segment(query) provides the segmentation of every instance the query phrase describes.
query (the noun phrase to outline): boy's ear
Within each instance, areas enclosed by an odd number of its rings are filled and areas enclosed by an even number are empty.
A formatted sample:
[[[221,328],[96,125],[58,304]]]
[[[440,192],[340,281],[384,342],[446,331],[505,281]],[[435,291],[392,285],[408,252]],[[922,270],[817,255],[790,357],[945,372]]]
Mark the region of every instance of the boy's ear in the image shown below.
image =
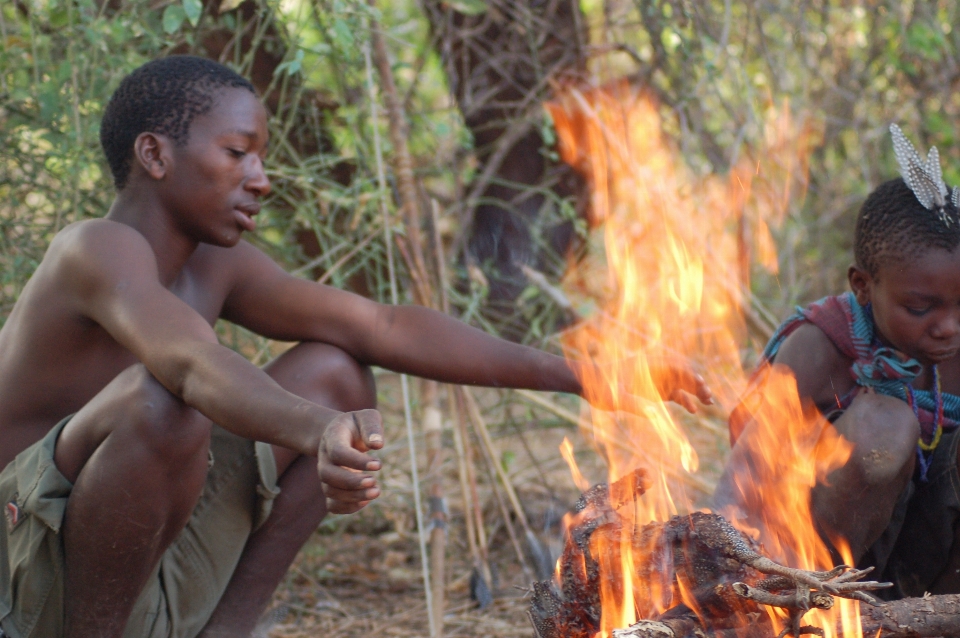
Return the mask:
[[[870,284],[874,281],[870,274],[855,264],[849,267],[848,272],[848,279],[851,289],[854,293],[859,305],[864,306],[870,302]]]
[[[149,176],[156,180],[163,179],[172,161],[172,155],[170,151],[170,141],[166,136],[145,132],[139,135],[135,141],[134,148],[135,161],[146,171]]]

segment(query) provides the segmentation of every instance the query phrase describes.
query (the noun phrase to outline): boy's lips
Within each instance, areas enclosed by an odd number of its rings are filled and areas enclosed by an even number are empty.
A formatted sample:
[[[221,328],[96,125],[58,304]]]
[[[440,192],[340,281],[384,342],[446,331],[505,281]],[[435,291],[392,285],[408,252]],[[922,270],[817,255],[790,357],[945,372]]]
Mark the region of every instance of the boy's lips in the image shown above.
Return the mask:
[[[259,204],[250,204],[248,205],[238,206],[234,208],[235,219],[242,228],[249,232],[253,232],[256,227],[256,223],[253,218],[260,210]]]

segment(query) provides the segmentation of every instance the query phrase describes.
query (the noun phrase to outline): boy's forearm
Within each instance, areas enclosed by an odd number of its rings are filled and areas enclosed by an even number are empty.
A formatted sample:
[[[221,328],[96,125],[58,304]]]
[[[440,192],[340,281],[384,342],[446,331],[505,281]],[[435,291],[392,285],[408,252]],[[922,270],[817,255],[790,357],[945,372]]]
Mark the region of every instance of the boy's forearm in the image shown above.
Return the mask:
[[[397,371],[449,383],[566,392],[580,394],[582,389],[574,366],[561,357],[495,337],[439,312],[417,306],[394,306],[387,311],[387,318],[366,355],[366,362]]]
[[[265,373],[238,354],[218,344],[201,344],[192,355],[183,377],[180,394],[185,403],[196,409],[223,428],[241,437],[282,446],[307,455],[316,455],[322,433],[328,423],[341,413],[310,402],[286,391]]]

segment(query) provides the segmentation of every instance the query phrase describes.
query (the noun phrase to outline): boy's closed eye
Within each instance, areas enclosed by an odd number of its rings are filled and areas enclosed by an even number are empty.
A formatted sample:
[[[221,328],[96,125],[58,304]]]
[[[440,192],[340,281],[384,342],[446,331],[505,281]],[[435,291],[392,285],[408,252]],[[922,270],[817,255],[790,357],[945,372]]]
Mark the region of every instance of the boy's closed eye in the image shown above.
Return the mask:
[[[234,148],[226,148],[229,154],[236,159],[242,158],[246,153],[246,151]]]
[[[908,313],[914,316],[921,317],[925,315],[932,309],[930,306],[922,307],[913,307],[907,306],[906,309]]]

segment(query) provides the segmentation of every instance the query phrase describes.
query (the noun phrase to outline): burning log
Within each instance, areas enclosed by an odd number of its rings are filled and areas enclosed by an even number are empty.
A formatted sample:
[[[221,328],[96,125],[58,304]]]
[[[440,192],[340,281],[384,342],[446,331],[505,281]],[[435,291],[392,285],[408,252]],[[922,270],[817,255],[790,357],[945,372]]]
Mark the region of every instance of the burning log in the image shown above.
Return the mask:
[[[953,594],[904,599],[887,603],[881,606],[862,609],[863,615],[861,621],[862,635],[872,638],[929,638],[936,637],[953,638],[960,637],[960,595]],[[614,631],[613,638],[683,638],[691,636],[708,638],[703,628],[695,618],[686,617],[659,621],[643,620],[628,628]],[[757,638],[770,635],[769,623],[759,622],[746,632],[742,628],[715,631],[716,638]]]
[[[864,636],[884,638],[923,638],[941,636],[945,638],[960,637],[960,595],[953,594],[904,599],[887,603],[881,607],[862,609],[862,624]]]
[[[752,624],[765,617],[763,605],[786,610],[790,620],[778,636],[807,634],[824,635],[820,628],[801,625],[802,617],[811,609],[830,609],[836,597],[850,598],[873,605],[879,602],[865,592],[891,586],[887,583],[859,580],[871,570],[855,570],[842,565],[824,573],[786,567],[760,554],[759,546],[719,515],[701,512],[630,528],[630,521],[619,513],[644,492],[648,484],[644,471],[637,470],[609,486],[599,485],[585,493],[576,506],[565,549],[557,565],[557,581],[535,582],[529,614],[538,638],[590,638],[601,630],[601,589],[606,588],[621,598],[630,596],[640,617],[649,619],[617,633],[624,638],[676,638]],[[623,551],[632,552],[635,576],[624,583],[615,574],[601,574],[603,565],[617,564]]]

